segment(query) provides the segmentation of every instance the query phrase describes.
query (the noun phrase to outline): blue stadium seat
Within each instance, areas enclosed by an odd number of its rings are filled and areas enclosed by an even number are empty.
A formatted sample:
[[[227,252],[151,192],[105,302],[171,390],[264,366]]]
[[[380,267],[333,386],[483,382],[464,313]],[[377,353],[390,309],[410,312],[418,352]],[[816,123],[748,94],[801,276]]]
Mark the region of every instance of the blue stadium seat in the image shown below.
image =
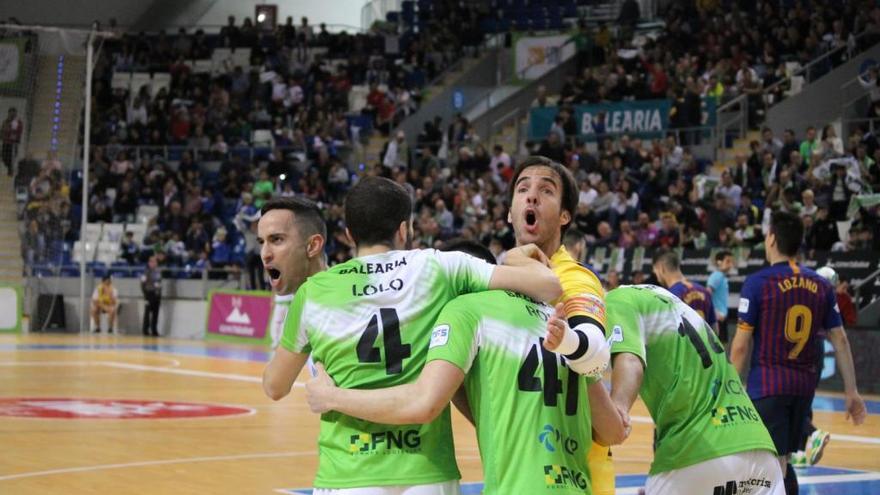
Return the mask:
[[[100,278],[104,277],[107,273],[107,267],[104,263],[100,262],[87,262],[87,272],[91,272],[95,278]]]
[[[63,277],[80,277],[80,272],[79,268],[75,265],[66,265],[61,268],[60,275]]]

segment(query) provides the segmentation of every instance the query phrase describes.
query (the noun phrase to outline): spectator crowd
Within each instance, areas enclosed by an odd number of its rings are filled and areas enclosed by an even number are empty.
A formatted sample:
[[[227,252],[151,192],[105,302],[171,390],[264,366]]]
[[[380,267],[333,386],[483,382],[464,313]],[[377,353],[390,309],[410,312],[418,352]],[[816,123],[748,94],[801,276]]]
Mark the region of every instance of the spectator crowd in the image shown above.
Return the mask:
[[[121,242],[122,259],[140,265],[153,254],[163,266],[222,269],[221,275],[248,273],[251,287],[260,286],[262,277],[254,226],[260,206],[272,196],[305,196],[322,206],[328,229],[327,253],[332,263],[344,261],[353,254],[344,233],[342,200],[349,186],[365,175],[383,175],[403,184],[415,198],[415,246],[428,248],[455,237],[479,240],[499,258],[516,243],[506,217],[508,184],[521,153],[490,145],[461,115],[448,123],[433,118],[415,140],[394,132],[376,162],[356,164],[345,151],[359,142],[352,120],[388,132],[419,103],[418,88],[476,43],[458,38],[451,20],[438,17],[430,29],[409,37],[395,37],[400,49],[388,51],[391,29],[350,36],[288,21],[271,31],[257,30],[249,20],[238,26],[233,18],[219,34],[128,35],[103,47],[96,72],[87,218],[89,222],[134,222],[141,205],[159,207],[141,244],[126,234]],[[844,243],[838,238],[836,221],[846,219],[851,196],[880,188],[880,146],[872,133],[858,130],[844,143],[831,127],[781,132],[769,129],[718,178],[673,134],[662,139],[606,138],[595,145],[573,141],[570,104],[638,98],[672,98],[678,127],[691,127],[704,97],[723,99],[746,91],[756,80],[768,87],[788,60],[803,61],[849,42],[852,33],[880,31],[880,12],[853,0],[834,10],[822,2],[799,2],[789,9],[767,2],[700,2],[703,8],[694,12],[676,4],[665,16],[666,27],[656,39],[613,33],[605,26],[579,28],[573,38],[583,62],[582,70],[569,78],[558,99],[563,108],[557,128],[528,152],[544,155],[566,165],[579,183],[580,199],[573,223],[590,247],[756,247],[763,239],[762,228],[772,208],[798,212],[807,223],[806,249],[880,249],[876,210],[861,208]],[[80,210],[70,202],[84,187],[79,176],[67,181],[55,156],[49,154],[30,183],[24,249],[29,263],[54,262],[52,246],[77,240]],[[250,70],[235,66],[220,75],[194,74],[186,60],[207,58],[216,47],[250,49]],[[134,94],[111,88],[112,73],[130,70],[169,71],[171,84],[153,95],[148,89],[133,88]],[[364,109],[349,109],[349,89],[362,84],[369,86]],[[179,146],[178,154],[168,159],[132,146]],[[255,155],[254,130],[270,131],[272,141]],[[536,105],[551,105],[553,98],[540,92]],[[346,66],[331,68],[327,60],[347,59]],[[325,55],[309,58],[314,47],[326,49]],[[476,23],[476,12],[464,16]]]

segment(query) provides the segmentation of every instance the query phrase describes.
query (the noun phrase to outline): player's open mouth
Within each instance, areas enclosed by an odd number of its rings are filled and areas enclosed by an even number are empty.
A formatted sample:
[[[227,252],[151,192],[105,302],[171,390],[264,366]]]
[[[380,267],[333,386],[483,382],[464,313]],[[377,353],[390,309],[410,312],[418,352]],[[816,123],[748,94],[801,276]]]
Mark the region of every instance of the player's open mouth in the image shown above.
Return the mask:
[[[266,270],[267,274],[268,274],[271,281],[274,282],[278,281],[280,278],[281,274],[280,270],[277,269],[272,267],[267,267]]]
[[[526,230],[532,233],[537,232],[537,223],[538,219],[535,211],[531,209],[527,209],[524,214],[525,216]]]

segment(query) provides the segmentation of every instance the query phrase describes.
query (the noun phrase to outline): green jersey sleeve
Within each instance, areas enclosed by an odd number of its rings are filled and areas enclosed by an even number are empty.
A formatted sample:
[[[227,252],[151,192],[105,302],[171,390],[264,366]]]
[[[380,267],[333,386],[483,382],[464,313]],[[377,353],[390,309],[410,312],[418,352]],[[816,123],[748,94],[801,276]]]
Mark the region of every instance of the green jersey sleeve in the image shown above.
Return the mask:
[[[488,290],[490,280],[495,268],[495,266],[477,258],[461,252],[445,252],[435,251],[436,258],[451,284],[455,294],[460,295]]]
[[[305,320],[303,316],[306,297],[306,291],[301,288],[296,294],[287,313],[284,323],[282,336],[280,345],[285,349],[291,352],[298,353],[311,353],[311,348],[306,330]]]
[[[612,291],[606,296],[607,314],[607,321],[609,325],[609,341],[611,348],[611,354],[627,353],[636,354],[646,366],[646,350],[638,315],[626,297],[626,293]]]
[[[442,360],[449,362],[462,370],[465,374],[469,372],[477,353],[479,342],[479,322],[478,313],[469,305],[465,299],[460,297],[447,304],[438,316],[436,324],[432,332],[427,358],[427,362]]]

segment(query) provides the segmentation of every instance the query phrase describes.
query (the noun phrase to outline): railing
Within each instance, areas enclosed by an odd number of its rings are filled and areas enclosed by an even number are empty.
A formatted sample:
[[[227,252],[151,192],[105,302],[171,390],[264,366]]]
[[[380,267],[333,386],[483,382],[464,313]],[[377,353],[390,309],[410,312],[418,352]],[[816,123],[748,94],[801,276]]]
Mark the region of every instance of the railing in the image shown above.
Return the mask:
[[[729,135],[729,131],[733,128],[735,138],[742,138],[747,134],[748,128],[748,95],[742,94],[716,108],[716,124],[714,132],[714,137],[715,155],[716,161],[722,149],[727,149],[726,142]]]
[[[512,120],[515,127],[514,141],[513,145],[510,149],[515,153],[518,148],[522,138],[521,122],[523,117],[521,108],[515,108],[500,118],[494,121],[490,127],[491,133],[489,137],[492,145],[499,144],[501,139],[504,127]],[[508,143],[501,143],[503,145]]]
[[[208,283],[236,289],[258,289],[248,279],[250,275],[246,267],[202,268],[187,266],[160,266],[163,280],[170,281],[201,281],[203,288],[202,293],[205,297],[209,290]],[[35,279],[56,278],[72,278],[76,279],[80,278],[79,264],[55,265],[28,265],[25,269],[27,277]],[[146,270],[145,266],[137,266],[133,265],[119,266],[105,265],[96,267],[88,264],[85,276],[93,280],[102,278],[105,274],[111,274],[114,278],[127,279],[134,281]]]
[[[785,99],[786,93],[781,91],[783,97],[777,100],[771,96],[788,85],[789,88],[794,77],[804,77],[804,84],[811,83],[830,72],[856,55],[870,48],[870,46],[861,46],[869,32],[863,32],[853,38],[852,43],[848,42],[844,45],[828,51],[814,59],[806,65],[795,70],[790,74],[771,85],[763,88],[761,98],[765,111]],[[845,52],[847,58],[839,64],[835,65],[832,58]]]
[[[277,147],[272,145],[260,146],[244,146],[230,147],[225,153],[183,145],[167,145],[159,146],[137,145],[121,145],[119,149],[127,154],[127,158],[131,160],[139,160],[147,157],[155,159],[159,158],[166,162],[174,162],[179,161],[184,152],[190,152],[195,162],[211,162],[222,161],[234,156],[250,161],[267,159],[269,154],[279,150],[283,156],[288,158],[292,156],[303,161],[307,161],[307,149],[299,146],[291,146]],[[347,163],[347,159],[354,150],[354,145],[346,143],[334,146],[343,163]],[[82,145],[78,145],[75,163],[77,167],[81,166]],[[106,148],[105,144],[91,147],[99,147]]]

